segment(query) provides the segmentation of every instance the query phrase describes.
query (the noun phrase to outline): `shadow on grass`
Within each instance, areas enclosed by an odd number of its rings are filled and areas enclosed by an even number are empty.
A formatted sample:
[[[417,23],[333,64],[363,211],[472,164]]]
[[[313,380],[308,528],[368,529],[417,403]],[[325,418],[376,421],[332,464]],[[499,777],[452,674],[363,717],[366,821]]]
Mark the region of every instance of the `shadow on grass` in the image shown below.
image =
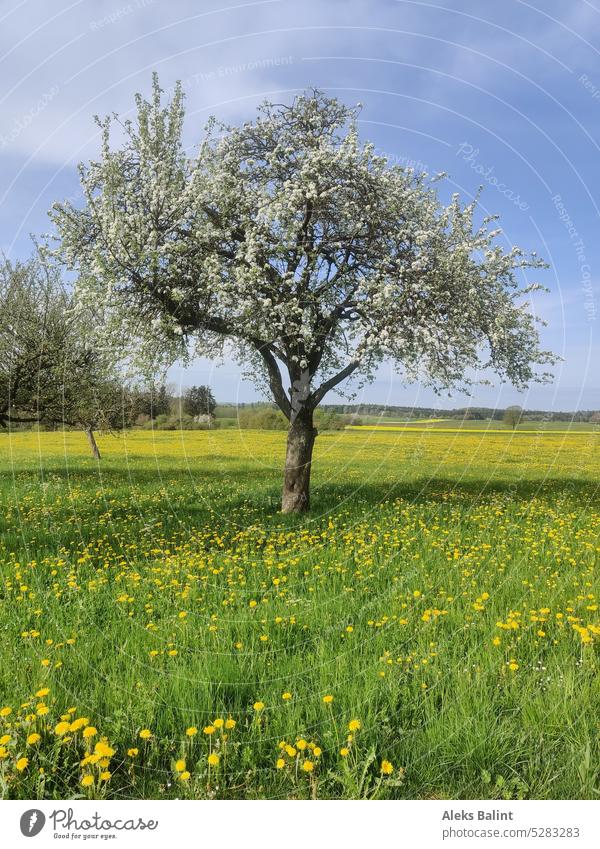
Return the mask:
[[[469,507],[500,495],[510,504],[540,498],[550,505],[566,502],[569,510],[599,505],[600,486],[590,479],[583,481],[560,475],[546,478],[462,478],[421,476],[389,482],[320,482],[318,471],[314,477],[309,514],[283,516],[280,512],[281,474],[271,469],[232,463],[229,457],[225,475],[217,467],[182,469],[179,464],[164,464],[155,469],[128,467],[103,459],[100,470],[91,460],[88,467],[69,469],[59,465],[45,469],[42,479],[38,469],[22,467],[14,470],[18,485],[30,494],[43,479],[57,485],[67,495],[70,489],[77,487],[77,500],[54,506],[52,493],[39,500],[48,507],[47,530],[56,530],[63,520],[77,514],[78,535],[85,529],[85,536],[92,538],[97,532],[97,517],[110,507],[112,519],[119,528],[121,518],[137,515],[140,526],[157,518],[163,522],[162,530],[166,535],[186,527],[199,527],[214,523],[217,516],[239,530],[251,525],[295,527],[315,524],[337,514],[346,514],[355,518],[383,509],[398,499],[417,505],[447,505],[448,509],[462,504]],[[3,503],[14,503],[15,494],[7,474]],[[0,533],[10,529],[9,524],[0,520]],[[106,501],[96,495],[99,490],[105,493]],[[95,500],[87,501],[86,490]]]

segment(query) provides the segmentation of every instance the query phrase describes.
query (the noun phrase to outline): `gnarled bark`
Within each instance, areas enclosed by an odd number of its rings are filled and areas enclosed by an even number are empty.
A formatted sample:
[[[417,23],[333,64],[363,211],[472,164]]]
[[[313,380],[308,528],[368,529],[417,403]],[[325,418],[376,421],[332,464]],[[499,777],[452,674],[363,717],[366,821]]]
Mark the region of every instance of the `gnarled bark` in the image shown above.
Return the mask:
[[[299,513],[308,510],[310,501],[310,495],[309,491],[312,455],[317,431],[313,425],[313,415],[312,410],[304,410],[295,417],[290,424],[288,433],[282,497],[282,513]]]

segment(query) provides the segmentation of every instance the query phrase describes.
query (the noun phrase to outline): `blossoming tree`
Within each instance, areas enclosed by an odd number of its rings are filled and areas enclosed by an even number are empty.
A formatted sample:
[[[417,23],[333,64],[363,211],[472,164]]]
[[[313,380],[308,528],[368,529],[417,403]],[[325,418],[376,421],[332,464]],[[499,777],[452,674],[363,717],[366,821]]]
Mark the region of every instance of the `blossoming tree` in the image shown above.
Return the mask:
[[[542,264],[517,248],[503,251],[489,217],[475,227],[476,201],[462,206],[457,195],[444,207],[428,177],[391,164],[357,137],[357,110],[314,90],[287,105],[264,103],[255,121],[234,128],[210,121],[197,155],[187,156],[182,140],[184,109],[180,87],[165,105],[156,75],[150,101],[137,96],[137,119],[120,123],[121,140],[114,149],[110,137],[116,118],[103,120],[101,158],[79,168],[86,204],[80,210],[69,203],[55,204],[52,212],[65,260],[79,271],[79,297],[105,306],[106,332],[150,354],[161,353],[168,361],[190,350],[213,357],[227,344],[258,382],[265,381],[275,402],[289,421],[282,503],[283,512],[307,510],[312,452],[316,434],[312,413],[327,393],[352,375],[370,379],[381,360],[395,360],[406,380],[421,380],[435,387],[465,387],[474,369],[489,368],[520,387],[541,378],[535,367],[551,358],[541,350],[533,317],[522,304],[529,287],[522,282],[522,270]]]
[[[134,417],[133,394],[123,383],[112,359],[90,343],[88,329],[95,317],[73,309],[72,295],[66,291],[58,268],[49,266],[37,255],[24,262],[11,263],[7,260],[0,261],[0,429],[23,424],[65,425],[85,430],[94,458],[101,459],[94,433],[95,429],[117,431],[131,425]]]

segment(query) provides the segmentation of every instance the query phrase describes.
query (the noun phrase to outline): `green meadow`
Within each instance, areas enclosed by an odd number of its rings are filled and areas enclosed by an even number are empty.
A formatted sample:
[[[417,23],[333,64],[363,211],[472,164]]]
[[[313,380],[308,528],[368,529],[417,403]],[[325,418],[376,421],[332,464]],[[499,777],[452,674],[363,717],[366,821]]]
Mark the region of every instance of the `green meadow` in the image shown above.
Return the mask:
[[[467,422],[459,433],[436,432],[436,427],[348,430],[318,436],[313,467],[312,508],[308,514],[283,516],[278,510],[286,434],[275,431],[138,431],[99,438],[103,460],[90,459],[84,436],[74,432],[0,434],[0,547],[2,640],[0,646],[0,782],[3,798],[491,798],[596,798],[599,791],[598,561],[600,520],[598,433],[577,432],[484,433],[479,422]]]

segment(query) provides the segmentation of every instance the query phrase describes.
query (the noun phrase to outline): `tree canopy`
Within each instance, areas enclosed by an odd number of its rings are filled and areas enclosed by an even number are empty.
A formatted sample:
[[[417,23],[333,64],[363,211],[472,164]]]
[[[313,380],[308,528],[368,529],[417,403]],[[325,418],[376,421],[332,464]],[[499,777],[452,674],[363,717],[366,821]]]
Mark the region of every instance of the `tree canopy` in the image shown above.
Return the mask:
[[[524,271],[544,264],[515,246],[505,251],[489,216],[476,224],[477,199],[463,206],[455,193],[447,206],[440,202],[434,181],[376,155],[373,144],[360,142],[357,126],[358,111],[316,90],[297,97],[291,104],[263,103],[255,120],[235,128],[210,120],[196,157],[187,156],[182,137],[184,109],[180,86],[165,106],[156,75],[150,101],[137,95],[137,120],[122,122],[123,137],[118,147],[111,147],[112,117],[101,121],[102,143],[99,159],[79,168],[86,203],[80,210],[68,202],[55,204],[52,214],[59,235],[61,256],[79,272],[79,298],[104,308],[107,331],[126,345],[169,360],[187,352],[192,341],[196,353],[215,357],[226,343],[258,382],[266,381],[273,398],[290,423],[283,501],[284,510],[304,509],[308,504],[308,480],[314,438],[313,411],[327,393],[353,374],[369,379],[383,359],[393,360],[405,380],[418,380],[436,388],[469,387],[472,372],[490,369],[520,388],[544,376],[536,368],[552,359],[541,349],[533,317],[525,306],[527,293],[536,285],[527,283]]]

